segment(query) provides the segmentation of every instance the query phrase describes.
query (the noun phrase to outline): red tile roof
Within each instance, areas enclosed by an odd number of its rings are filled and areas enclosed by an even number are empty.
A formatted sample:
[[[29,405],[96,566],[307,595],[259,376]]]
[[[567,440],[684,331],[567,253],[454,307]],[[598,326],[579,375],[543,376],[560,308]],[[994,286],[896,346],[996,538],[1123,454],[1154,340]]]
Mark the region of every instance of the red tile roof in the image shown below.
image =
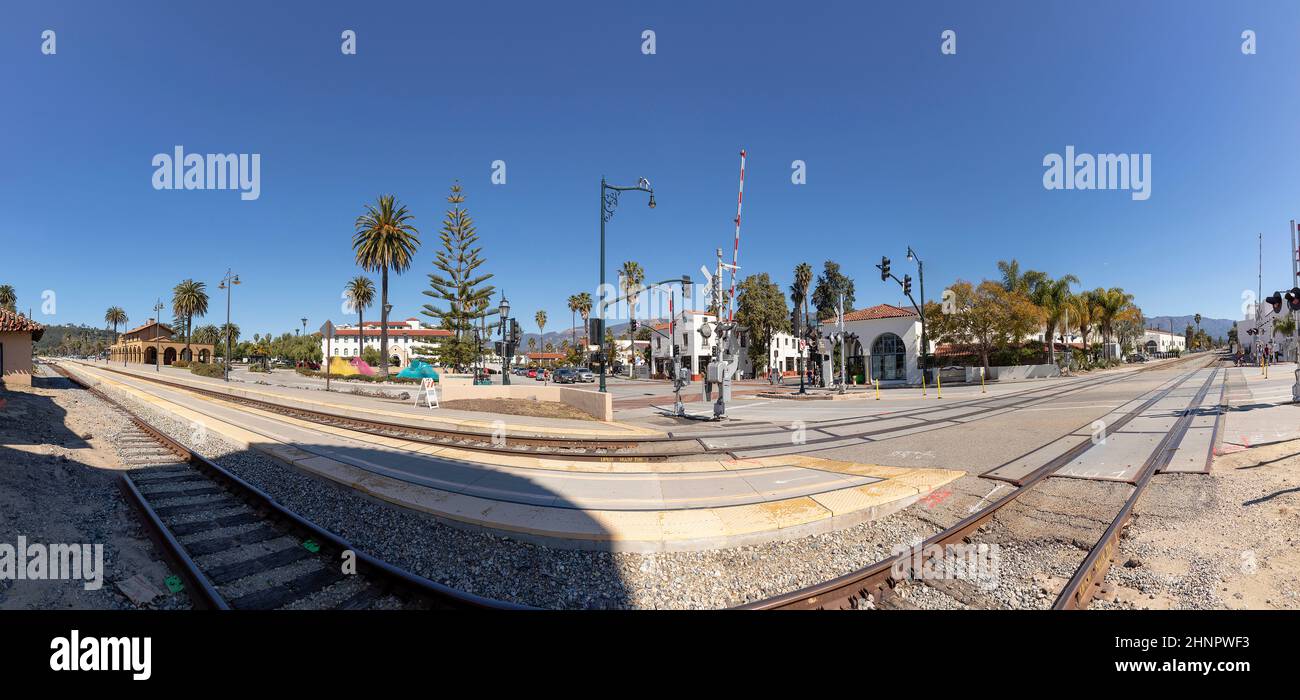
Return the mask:
[[[31,333],[33,341],[38,341],[42,337],[45,327],[36,323],[24,316],[4,309],[0,309],[0,332],[27,332]]]
[[[389,327],[388,332],[389,337],[447,337],[452,335],[451,330],[441,329],[423,329],[397,328]],[[335,336],[358,336],[358,329],[352,329],[336,329]],[[381,334],[381,328],[370,328],[368,322],[365,331],[365,336],[379,338]]]
[[[532,360],[555,359],[560,359],[566,356],[562,353],[555,353],[539,352],[537,353],[528,353],[527,357]]]
[[[881,304],[875,306],[848,312],[844,317],[846,322],[864,320],[874,320],[878,319],[912,317],[919,316],[914,310],[886,304]],[[825,324],[833,324],[837,321],[833,318],[821,322]]]

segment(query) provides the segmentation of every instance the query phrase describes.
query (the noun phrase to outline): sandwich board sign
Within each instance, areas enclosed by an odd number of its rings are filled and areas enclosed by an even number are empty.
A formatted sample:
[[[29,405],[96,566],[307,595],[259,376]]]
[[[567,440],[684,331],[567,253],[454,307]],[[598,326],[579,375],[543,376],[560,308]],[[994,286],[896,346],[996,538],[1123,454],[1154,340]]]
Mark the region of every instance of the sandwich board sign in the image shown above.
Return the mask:
[[[417,393],[415,399],[415,405],[418,406],[422,395],[423,395],[429,408],[439,408],[436,386],[436,380],[432,378],[421,378],[421,388]]]

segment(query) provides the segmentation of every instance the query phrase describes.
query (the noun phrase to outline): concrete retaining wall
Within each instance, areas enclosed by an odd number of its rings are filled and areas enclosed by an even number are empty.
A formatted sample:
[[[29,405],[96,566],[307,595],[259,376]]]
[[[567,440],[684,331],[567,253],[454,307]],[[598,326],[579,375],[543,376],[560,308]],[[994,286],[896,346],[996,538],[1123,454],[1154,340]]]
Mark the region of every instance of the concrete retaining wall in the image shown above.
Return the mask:
[[[990,371],[994,380],[1009,380],[1039,378],[1056,377],[1060,376],[1060,368],[1053,364],[1043,364],[1041,365],[1030,365],[991,367]],[[978,381],[978,373],[974,377]]]
[[[501,385],[480,385],[439,383],[439,401],[450,401],[462,399],[477,399],[500,398],[519,400],[532,400],[562,403],[587,413],[599,420],[608,422],[613,420],[612,399],[610,394],[596,391],[559,386]]]

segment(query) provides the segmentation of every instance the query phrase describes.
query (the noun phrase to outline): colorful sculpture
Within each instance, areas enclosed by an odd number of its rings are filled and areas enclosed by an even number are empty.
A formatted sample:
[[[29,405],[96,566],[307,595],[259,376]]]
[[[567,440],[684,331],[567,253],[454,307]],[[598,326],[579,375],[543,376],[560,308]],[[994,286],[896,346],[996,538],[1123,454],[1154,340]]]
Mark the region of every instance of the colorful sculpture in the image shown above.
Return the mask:
[[[439,374],[432,366],[420,360],[412,360],[408,366],[398,373],[397,377],[415,379],[430,378],[435,380],[439,380]]]

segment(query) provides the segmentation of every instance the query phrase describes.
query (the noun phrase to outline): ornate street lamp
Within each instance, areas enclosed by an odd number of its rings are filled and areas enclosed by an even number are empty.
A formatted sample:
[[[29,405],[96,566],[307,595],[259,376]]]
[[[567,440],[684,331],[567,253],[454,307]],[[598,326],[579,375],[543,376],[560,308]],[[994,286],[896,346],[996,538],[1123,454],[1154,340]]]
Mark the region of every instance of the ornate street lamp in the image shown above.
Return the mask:
[[[653,188],[645,177],[639,178],[636,186],[612,186],[602,176],[600,195],[600,249],[599,290],[603,290],[606,284],[605,239],[605,225],[612,217],[617,206],[621,192],[635,190],[649,193],[648,206],[652,209],[656,207]],[[603,357],[599,377],[599,391],[606,392],[606,367],[610,358]],[[603,345],[605,329],[603,308],[599,317],[599,337],[596,342]]]
[[[239,276],[235,274],[228,268],[226,275],[219,284],[218,288],[227,291],[227,296],[226,339],[226,351],[224,359],[224,380],[229,383],[229,375],[231,360],[232,346],[232,339],[230,333],[231,288],[241,283]]]
[[[511,385],[510,373],[513,350],[510,337],[511,331],[509,319],[510,304],[503,294],[498,307],[502,340],[502,385]]]

